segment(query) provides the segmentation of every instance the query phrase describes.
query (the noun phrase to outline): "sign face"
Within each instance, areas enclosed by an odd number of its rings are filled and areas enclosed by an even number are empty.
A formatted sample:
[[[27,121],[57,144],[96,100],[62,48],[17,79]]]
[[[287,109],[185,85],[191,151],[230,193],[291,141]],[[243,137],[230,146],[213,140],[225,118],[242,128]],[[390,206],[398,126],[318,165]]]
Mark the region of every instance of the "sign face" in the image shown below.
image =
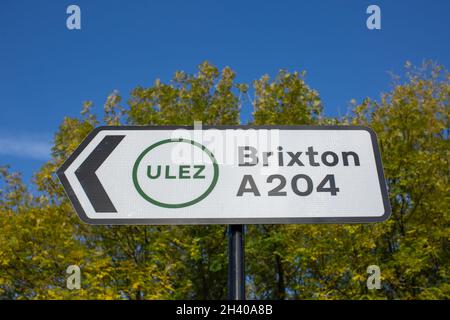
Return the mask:
[[[387,219],[391,212],[376,135],[370,128],[357,126],[221,126],[215,127],[121,126],[115,127],[99,127],[89,135],[58,171],[58,175],[77,213],[83,221],[93,224],[227,224],[290,223],[353,223],[378,222]]]

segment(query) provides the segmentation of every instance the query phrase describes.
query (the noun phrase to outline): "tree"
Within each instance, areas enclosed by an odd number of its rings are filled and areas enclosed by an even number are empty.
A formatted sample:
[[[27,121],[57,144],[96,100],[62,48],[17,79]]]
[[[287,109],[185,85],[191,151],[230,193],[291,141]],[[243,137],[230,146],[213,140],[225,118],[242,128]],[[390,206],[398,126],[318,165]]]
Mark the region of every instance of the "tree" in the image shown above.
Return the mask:
[[[247,295],[251,298],[300,299],[449,298],[449,208],[449,75],[442,67],[430,64],[417,69],[408,64],[404,79],[397,78],[390,93],[383,94],[379,102],[368,98],[353,107],[353,113],[341,119],[328,118],[323,115],[320,95],[306,84],[304,74],[281,70],[273,80],[266,75],[253,83],[254,107],[253,124],[361,124],[371,126],[378,134],[393,212],[391,219],[384,223],[367,225],[248,225],[246,236]],[[92,129],[100,124],[179,125],[201,121],[205,124],[239,124],[240,96],[247,95],[249,85],[235,83],[235,73],[228,67],[220,70],[205,61],[194,75],[177,71],[170,83],[158,81],[148,88],[138,87],[132,91],[127,107],[122,106],[122,97],[115,91],[107,98],[101,120],[92,111],[92,102],[85,102],[80,118],[65,118],[55,136],[51,159],[35,176],[34,183],[40,193],[28,191],[18,175],[5,167],[0,167],[0,298],[17,299],[69,298],[128,299],[226,299],[227,263],[226,226],[92,226],[82,223],[76,215],[55,175],[56,170]],[[382,290],[368,290],[366,284],[368,265],[381,266]],[[69,265],[78,265],[81,269],[81,290],[66,289],[66,270]]]
[[[449,275],[450,260],[449,239],[450,206],[449,169],[450,150],[449,135],[450,130],[448,101],[450,93],[449,74],[443,67],[429,62],[418,68],[406,63],[406,81],[396,77],[392,92],[383,95],[380,102],[367,99],[355,107],[355,113],[351,123],[369,125],[377,132],[381,147],[386,178],[388,183],[393,214],[390,220],[382,226],[373,227],[379,230],[379,238],[376,244],[376,253],[380,260],[386,284],[383,289],[385,296],[391,298],[448,298],[450,294]]]
[[[255,296],[273,298],[314,298],[329,299],[398,298],[402,299],[421,298],[448,298],[450,293],[448,283],[449,261],[449,124],[448,119],[449,75],[442,67],[428,63],[419,69],[407,64],[405,80],[398,79],[394,84],[392,91],[382,96],[380,102],[369,99],[354,107],[354,114],[339,120],[342,124],[361,124],[371,126],[378,134],[393,212],[391,219],[381,224],[365,225],[298,225],[253,227],[262,231],[252,233],[253,251],[264,271],[265,277],[256,271],[257,267],[251,270]],[[382,290],[368,290],[366,285],[367,267],[374,264],[381,267]],[[274,119],[284,119],[285,110],[279,109],[270,116]],[[322,118],[321,123],[337,122],[335,120]]]

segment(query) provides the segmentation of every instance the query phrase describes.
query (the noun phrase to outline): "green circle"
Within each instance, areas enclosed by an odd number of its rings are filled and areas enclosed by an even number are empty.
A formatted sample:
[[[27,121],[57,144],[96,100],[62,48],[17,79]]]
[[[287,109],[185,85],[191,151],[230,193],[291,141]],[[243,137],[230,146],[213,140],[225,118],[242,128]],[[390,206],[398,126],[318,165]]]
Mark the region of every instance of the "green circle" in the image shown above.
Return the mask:
[[[202,200],[209,195],[214,188],[218,180],[219,168],[216,160],[214,155],[204,146],[194,141],[181,138],[176,139],[168,139],[160,141],[152,145],[146,149],[140,154],[135,163],[133,169],[132,176],[134,185],[139,194],[145,199],[151,203],[158,206],[166,208],[181,208],[185,207],[190,206],[197,203]],[[184,203],[176,204],[169,204],[158,201],[148,196],[141,188],[138,181],[137,177],[137,173],[140,163],[145,155],[155,148],[164,144],[171,143],[180,143],[178,142],[188,143],[193,145],[199,148],[207,154],[210,158],[213,164],[214,172],[213,180],[207,190],[202,194],[198,197],[190,201]]]

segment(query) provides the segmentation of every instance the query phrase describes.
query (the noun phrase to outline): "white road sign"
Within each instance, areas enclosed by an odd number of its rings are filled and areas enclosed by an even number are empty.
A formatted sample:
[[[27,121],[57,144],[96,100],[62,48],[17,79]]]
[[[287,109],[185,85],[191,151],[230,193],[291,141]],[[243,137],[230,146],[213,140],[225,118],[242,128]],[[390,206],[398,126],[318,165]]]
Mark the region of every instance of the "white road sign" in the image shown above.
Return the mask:
[[[354,223],[383,221],[389,217],[391,211],[376,136],[370,128],[357,126],[225,126],[196,128],[192,127],[140,126],[98,127],[83,142],[58,171],[58,175],[77,213],[84,222],[95,224],[246,224],[269,223]]]

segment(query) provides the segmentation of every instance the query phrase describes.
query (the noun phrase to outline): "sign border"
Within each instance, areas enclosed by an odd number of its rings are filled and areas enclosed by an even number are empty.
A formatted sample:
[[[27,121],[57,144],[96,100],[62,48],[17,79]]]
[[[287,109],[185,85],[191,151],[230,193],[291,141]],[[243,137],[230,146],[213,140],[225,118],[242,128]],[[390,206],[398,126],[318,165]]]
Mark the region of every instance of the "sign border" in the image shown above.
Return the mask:
[[[246,125],[238,125],[202,126],[202,130],[215,129],[221,130],[234,129],[238,129],[247,130],[251,129],[282,130],[354,130],[358,131],[363,130],[369,133],[371,138],[384,209],[383,215],[375,217],[328,217],[264,218],[197,218],[179,219],[175,218],[161,219],[92,219],[87,216],[79,201],[66,176],[65,172],[68,168],[100,131],[167,130],[174,130],[179,129],[194,130],[194,126],[172,126],[130,126],[100,126],[93,129],[56,172],[58,177],[62,184],[67,195],[80,219],[86,223],[96,225],[195,225],[218,224],[324,224],[344,224],[367,223],[382,222],[388,219],[392,212],[383,170],[381,157],[376,134],[370,127],[364,126],[328,125],[323,126],[305,125],[264,125],[260,126]]]

